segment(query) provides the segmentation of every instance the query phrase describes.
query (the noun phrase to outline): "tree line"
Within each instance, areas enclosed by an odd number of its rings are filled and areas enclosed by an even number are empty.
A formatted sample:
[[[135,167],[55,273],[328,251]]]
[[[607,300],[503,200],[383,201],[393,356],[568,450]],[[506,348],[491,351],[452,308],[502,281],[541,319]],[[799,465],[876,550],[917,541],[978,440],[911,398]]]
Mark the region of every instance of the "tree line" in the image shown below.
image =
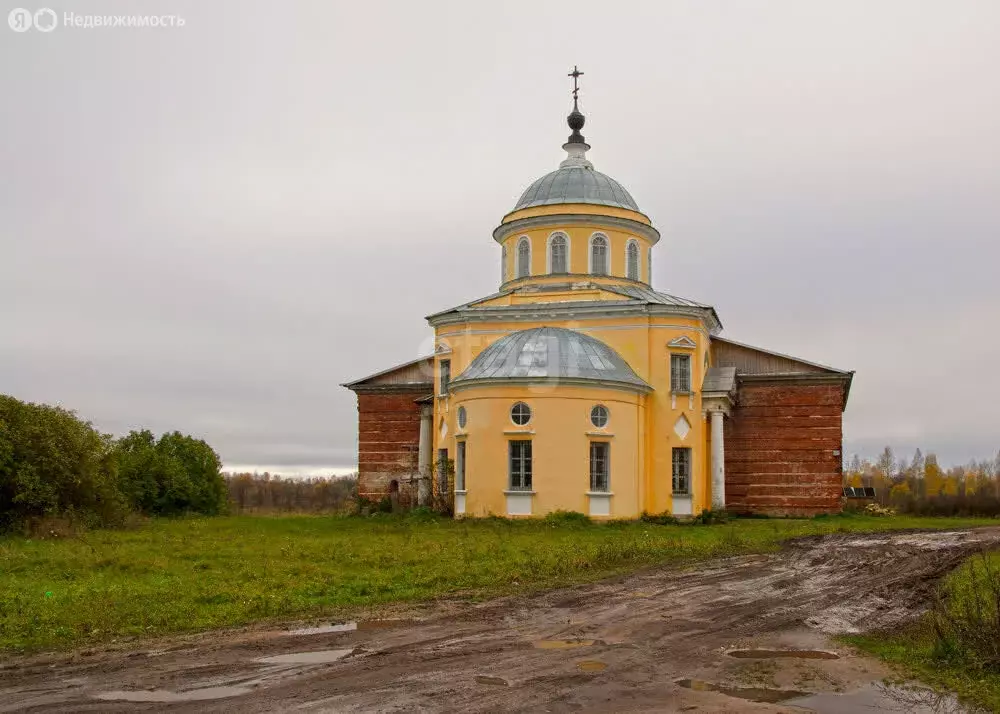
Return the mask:
[[[944,470],[933,452],[925,454],[918,447],[911,459],[897,457],[890,446],[886,446],[876,460],[861,459],[857,454],[844,466],[844,486],[874,487],[877,501],[907,512],[925,515],[967,515],[1000,516],[1000,452],[994,459],[974,460],[963,466],[954,466]]]
[[[266,472],[262,474],[254,473],[225,473],[224,477],[232,510],[240,514],[281,513],[331,513],[348,511],[355,506],[357,483],[357,476],[331,477],[317,477],[300,479],[283,477]]]
[[[156,515],[189,512],[216,514],[227,511],[228,495],[217,453],[204,441],[175,431],[157,437],[149,430],[133,431],[121,438],[102,433],[71,411],[59,407],[23,402],[7,395],[0,395],[0,531],[16,528],[41,518],[67,518],[89,527],[122,525],[131,514]]]

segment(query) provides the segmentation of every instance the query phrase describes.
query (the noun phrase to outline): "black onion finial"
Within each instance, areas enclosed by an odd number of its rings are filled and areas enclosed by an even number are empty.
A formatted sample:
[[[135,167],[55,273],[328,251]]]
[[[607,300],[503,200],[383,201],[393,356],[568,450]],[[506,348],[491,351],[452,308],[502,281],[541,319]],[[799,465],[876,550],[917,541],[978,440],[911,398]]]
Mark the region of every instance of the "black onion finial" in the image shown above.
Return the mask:
[[[578,77],[585,74],[574,65],[573,71],[567,75],[573,78],[573,89],[572,94],[574,103],[572,112],[567,116],[567,122],[572,132],[568,139],[568,143],[575,143],[586,144],[585,140],[580,131],[584,126],[585,122],[585,116],[578,110]]]

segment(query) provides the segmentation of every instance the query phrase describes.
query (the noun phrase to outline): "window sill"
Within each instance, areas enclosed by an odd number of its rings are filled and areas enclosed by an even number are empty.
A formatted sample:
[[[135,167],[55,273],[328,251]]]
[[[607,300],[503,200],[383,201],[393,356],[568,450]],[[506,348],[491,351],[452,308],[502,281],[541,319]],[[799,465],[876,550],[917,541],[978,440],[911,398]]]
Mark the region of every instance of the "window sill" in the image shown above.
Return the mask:
[[[533,435],[536,433],[534,429],[505,429],[503,432],[504,435]]]
[[[585,494],[590,497],[610,497],[614,495],[613,492],[605,491],[606,492],[589,491]]]
[[[600,431],[588,431],[584,434],[589,437],[608,438],[614,438],[615,434],[610,432]]]
[[[696,394],[693,390],[671,390],[670,395],[686,396],[692,396]]]
[[[536,494],[536,491],[532,490],[505,490],[503,493],[506,495],[532,495]]]
[[[453,492],[457,495],[463,495],[467,494],[467,490],[465,489],[457,489]]]
[[[688,499],[692,498],[691,493],[673,493],[671,498],[678,499]]]

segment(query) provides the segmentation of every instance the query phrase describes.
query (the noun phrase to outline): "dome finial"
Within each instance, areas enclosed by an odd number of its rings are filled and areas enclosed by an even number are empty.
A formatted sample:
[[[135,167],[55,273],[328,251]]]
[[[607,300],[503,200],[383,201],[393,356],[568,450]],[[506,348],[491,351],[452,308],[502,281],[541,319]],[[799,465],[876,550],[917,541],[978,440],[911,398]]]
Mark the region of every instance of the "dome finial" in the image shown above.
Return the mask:
[[[585,116],[579,111],[578,104],[578,78],[584,74],[574,65],[573,71],[566,75],[573,78],[573,109],[567,118],[567,122],[572,132],[563,148],[568,154],[567,158],[561,163],[559,167],[574,166],[581,166],[592,169],[592,165],[586,158],[586,151],[591,148],[586,142],[584,137],[580,132],[585,123]]]
[[[585,116],[578,110],[578,77],[585,74],[574,65],[573,71],[567,75],[573,78],[573,110],[567,118],[567,121],[572,133],[568,140],[568,143],[579,143],[584,144],[585,140],[580,131],[583,127],[585,123]]]

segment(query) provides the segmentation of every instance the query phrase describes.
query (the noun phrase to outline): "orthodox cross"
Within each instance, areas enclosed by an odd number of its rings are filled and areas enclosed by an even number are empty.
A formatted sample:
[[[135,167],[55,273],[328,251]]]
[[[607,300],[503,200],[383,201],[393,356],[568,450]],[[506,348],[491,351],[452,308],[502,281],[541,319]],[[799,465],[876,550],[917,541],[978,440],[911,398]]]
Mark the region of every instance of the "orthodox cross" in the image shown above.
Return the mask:
[[[578,90],[578,77],[583,75],[585,73],[578,70],[577,66],[574,65],[573,71],[567,75],[573,78],[574,84],[572,95],[575,101],[577,100]]]

